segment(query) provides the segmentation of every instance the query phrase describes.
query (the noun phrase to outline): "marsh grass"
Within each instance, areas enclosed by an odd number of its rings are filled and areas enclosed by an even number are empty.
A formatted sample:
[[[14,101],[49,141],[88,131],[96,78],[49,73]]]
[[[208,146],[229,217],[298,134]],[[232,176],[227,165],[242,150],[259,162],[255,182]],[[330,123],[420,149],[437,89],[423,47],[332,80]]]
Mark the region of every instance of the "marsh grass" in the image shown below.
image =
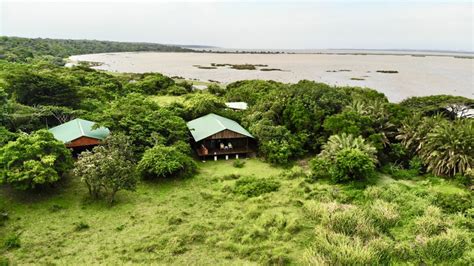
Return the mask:
[[[249,159],[243,168],[233,168],[232,161],[198,162],[199,173],[194,178],[141,182],[135,192],[121,192],[114,207],[88,199],[86,189],[75,177],[51,195],[16,197],[6,188],[0,189],[0,201],[9,218],[0,229],[0,243],[21,231],[19,248],[0,248],[0,261],[9,261],[13,264],[145,264],[202,265],[307,264],[370,264],[409,263],[413,264],[454,263],[462,264],[470,260],[472,223],[468,212],[452,214],[437,205],[431,190],[442,186],[447,192],[459,191],[452,183],[437,183],[408,180],[393,180],[360,187],[350,185],[332,184],[323,180],[309,181],[301,168],[285,169],[277,168],[255,159]],[[250,197],[234,193],[235,184],[241,179],[252,175],[258,180],[276,181],[280,184],[278,190]],[[422,220],[429,216],[448,222],[441,226]],[[419,226],[436,228],[424,233]],[[74,228],[88,227],[78,231]]]

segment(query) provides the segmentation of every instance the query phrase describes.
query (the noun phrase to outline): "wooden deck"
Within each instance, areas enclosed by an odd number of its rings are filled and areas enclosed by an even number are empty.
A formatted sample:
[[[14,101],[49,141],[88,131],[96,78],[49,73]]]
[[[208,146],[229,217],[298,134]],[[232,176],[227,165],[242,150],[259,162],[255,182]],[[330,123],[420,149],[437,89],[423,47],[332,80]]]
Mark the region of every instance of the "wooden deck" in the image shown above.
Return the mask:
[[[249,148],[232,148],[234,149],[230,149],[224,150],[226,149],[220,149],[208,150],[208,152],[206,155],[205,152],[202,150],[204,149],[196,149],[198,156],[215,156],[224,155],[243,154],[253,153],[253,150]]]

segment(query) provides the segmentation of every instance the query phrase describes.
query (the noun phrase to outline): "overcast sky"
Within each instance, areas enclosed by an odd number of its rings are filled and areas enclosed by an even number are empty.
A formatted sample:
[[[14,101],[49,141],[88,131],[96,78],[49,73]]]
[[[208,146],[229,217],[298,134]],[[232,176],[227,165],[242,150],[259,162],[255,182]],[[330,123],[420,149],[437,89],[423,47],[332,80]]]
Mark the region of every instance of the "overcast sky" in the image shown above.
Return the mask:
[[[129,41],[141,41],[174,44],[198,44],[232,48],[318,49],[333,48],[372,49],[421,49],[474,51],[474,9],[471,1],[373,1],[260,1],[142,1],[58,1],[54,2],[36,1],[18,1],[0,0],[0,34],[10,36],[86,39]]]

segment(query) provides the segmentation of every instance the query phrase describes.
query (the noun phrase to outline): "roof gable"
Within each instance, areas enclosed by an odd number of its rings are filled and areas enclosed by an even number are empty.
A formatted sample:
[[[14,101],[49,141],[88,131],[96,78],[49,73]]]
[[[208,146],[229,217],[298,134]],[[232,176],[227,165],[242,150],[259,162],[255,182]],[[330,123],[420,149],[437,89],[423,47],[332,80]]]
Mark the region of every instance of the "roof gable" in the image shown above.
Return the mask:
[[[199,141],[206,138],[211,136],[224,130],[229,130],[251,138],[254,138],[251,134],[240,125],[236,122],[230,119],[212,113],[207,115],[193,120],[188,122],[187,125],[195,141]]]
[[[85,120],[81,119],[75,119],[70,121],[52,128],[48,130],[53,134],[55,138],[65,143],[68,143],[72,141],[81,137],[87,137],[102,140],[106,138],[110,133],[108,129],[104,127],[100,127],[96,129],[91,129],[95,124],[95,122]]]

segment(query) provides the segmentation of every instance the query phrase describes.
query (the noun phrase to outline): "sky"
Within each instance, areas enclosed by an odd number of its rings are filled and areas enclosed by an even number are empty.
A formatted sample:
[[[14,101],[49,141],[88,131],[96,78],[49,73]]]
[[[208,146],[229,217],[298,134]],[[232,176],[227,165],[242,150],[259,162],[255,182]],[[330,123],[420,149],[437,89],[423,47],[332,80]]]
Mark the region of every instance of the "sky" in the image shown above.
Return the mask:
[[[387,0],[357,1],[342,0],[324,1],[273,1],[269,0],[251,1],[159,1],[137,0],[133,1],[85,0],[68,0],[49,2],[36,0],[22,1],[0,0],[0,35],[30,37],[151,42],[170,44],[207,45],[229,48],[268,49],[405,49],[432,50],[474,51],[474,10],[472,1]]]

